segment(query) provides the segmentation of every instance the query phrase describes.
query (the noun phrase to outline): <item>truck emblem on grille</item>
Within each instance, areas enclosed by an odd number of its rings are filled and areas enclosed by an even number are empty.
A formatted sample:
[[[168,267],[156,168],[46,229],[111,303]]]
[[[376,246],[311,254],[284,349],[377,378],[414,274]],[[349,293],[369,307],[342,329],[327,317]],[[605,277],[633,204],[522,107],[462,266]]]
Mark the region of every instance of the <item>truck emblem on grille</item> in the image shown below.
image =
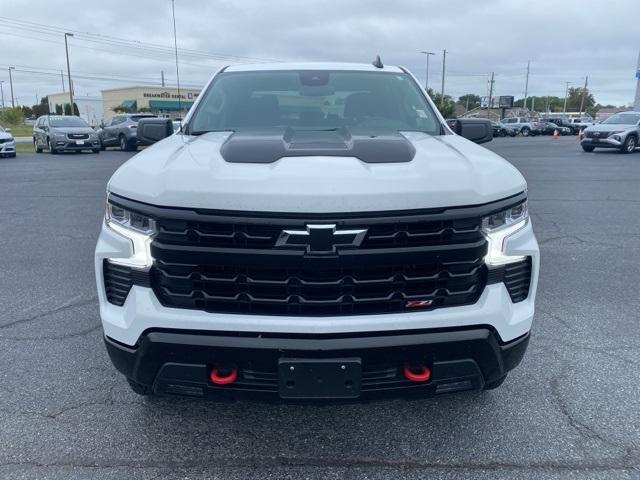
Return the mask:
[[[356,248],[360,246],[367,232],[367,229],[337,230],[335,224],[314,225],[308,224],[305,230],[283,230],[280,234],[276,242],[276,248],[304,248],[306,253],[320,255],[332,254],[336,252],[336,247],[347,248]]]

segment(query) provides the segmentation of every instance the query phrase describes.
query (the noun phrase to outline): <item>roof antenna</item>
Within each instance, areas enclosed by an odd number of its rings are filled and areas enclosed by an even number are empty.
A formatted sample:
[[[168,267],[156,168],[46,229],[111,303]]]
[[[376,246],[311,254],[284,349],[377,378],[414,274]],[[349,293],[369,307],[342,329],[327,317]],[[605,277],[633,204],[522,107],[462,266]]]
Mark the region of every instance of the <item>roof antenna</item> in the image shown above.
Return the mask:
[[[181,95],[180,82],[178,60],[178,56],[177,37],[176,30],[175,7],[175,0],[171,0],[172,6],[173,29],[174,39],[175,60],[176,68],[177,85],[178,95],[178,103],[180,118],[180,130],[182,133],[182,114]]]
[[[384,68],[384,66],[379,55],[377,55],[375,60],[372,63],[373,66],[377,68]]]

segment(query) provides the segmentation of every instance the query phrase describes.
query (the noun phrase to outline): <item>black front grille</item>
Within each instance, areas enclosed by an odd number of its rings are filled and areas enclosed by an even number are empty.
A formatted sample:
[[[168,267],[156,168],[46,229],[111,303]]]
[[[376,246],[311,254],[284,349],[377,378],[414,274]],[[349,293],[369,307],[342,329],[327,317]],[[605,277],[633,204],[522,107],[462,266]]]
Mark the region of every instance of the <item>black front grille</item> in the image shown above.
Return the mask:
[[[252,223],[244,221],[194,221],[175,219],[159,219],[157,240],[166,244],[252,249],[273,248],[280,233],[287,229],[304,229],[304,223],[282,220],[276,223]],[[422,218],[370,224],[365,219],[360,223],[349,222],[349,228],[368,228],[368,233],[360,248],[391,248],[401,246],[420,246],[475,242],[480,238],[480,218],[450,220],[430,220]],[[324,221],[320,223],[332,223]]]
[[[210,312],[264,315],[319,316],[397,313],[473,304],[479,299],[487,282],[487,270],[484,260],[487,250],[487,242],[481,231],[482,217],[524,201],[523,193],[507,199],[479,206],[401,212],[333,215],[313,214],[309,215],[212,211],[151,206],[112,196],[111,201],[152,218],[158,228],[150,249],[154,264],[147,279],[161,304],[168,307],[202,310]],[[335,225],[336,230],[367,229],[360,245],[344,245],[336,240],[332,250],[276,245],[283,230],[304,230],[309,225]]]
[[[376,262],[374,257],[361,266],[347,267],[305,268],[303,259],[300,267],[287,268],[252,266],[207,265],[170,262],[157,258],[152,281],[157,296],[163,304],[169,306],[204,310],[214,312],[284,315],[342,315],[401,312],[406,311],[408,301],[432,301],[425,309],[475,303],[480,295],[484,286],[485,270],[481,256],[442,263],[401,263],[385,266],[366,265]]]
[[[611,134],[611,132],[606,132],[600,131],[596,132],[590,131],[588,131],[584,133],[586,138],[604,139],[608,138]]]
[[[66,136],[70,139],[76,140],[77,139],[88,139],[89,137],[89,135],[88,134],[80,133],[70,133]]]

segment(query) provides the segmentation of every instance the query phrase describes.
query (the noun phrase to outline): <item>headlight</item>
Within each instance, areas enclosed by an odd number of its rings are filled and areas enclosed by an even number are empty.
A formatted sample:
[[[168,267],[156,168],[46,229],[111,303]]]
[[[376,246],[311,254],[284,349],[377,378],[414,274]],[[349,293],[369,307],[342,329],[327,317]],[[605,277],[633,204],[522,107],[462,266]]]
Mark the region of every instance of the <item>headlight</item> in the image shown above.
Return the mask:
[[[523,260],[524,256],[505,255],[504,250],[504,244],[506,239],[513,234],[526,226],[529,220],[528,204],[526,200],[517,205],[483,218],[482,223],[482,231],[488,241],[488,252],[485,258],[485,264],[493,266],[503,265]]]
[[[131,243],[132,255],[127,258],[108,258],[110,263],[117,264],[142,269],[151,268],[153,260],[151,256],[150,247],[153,236],[155,232],[155,223],[152,219],[141,214],[127,209],[113,203],[107,198],[105,221],[107,226],[120,235],[128,239]]]

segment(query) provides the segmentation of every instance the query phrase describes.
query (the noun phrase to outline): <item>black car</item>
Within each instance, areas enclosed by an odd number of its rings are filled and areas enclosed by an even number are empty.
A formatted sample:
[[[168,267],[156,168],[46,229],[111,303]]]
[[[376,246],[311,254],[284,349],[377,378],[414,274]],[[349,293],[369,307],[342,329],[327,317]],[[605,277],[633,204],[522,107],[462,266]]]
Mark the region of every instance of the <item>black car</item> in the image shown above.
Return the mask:
[[[516,130],[508,127],[501,123],[492,121],[491,123],[492,125],[494,137],[505,137],[508,135],[512,137],[518,135]]]
[[[75,151],[90,150],[96,153],[100,153],[100,140],[97,133],[94,130],[85,120],[77,116],[47,115],[42,115],[35,123],[33,129],[33,140],[35,151],[40,154],[45,148],[52,154],[64,151]]]
[[[559,135],[566,135],[570,134],[572,130],[569,127],[561,126],[553,122],[546,120],[540,120],[538,123],[540,130],[540,135],[553,135],[557,129]]]
[[[560,127],[564,127],[569,129],[568,133],[573,134],[577,133],[576,132],[575,125],[572,124],[568,119],[561,117],[549,117],[542,120],[544,121],[553,123]]]

